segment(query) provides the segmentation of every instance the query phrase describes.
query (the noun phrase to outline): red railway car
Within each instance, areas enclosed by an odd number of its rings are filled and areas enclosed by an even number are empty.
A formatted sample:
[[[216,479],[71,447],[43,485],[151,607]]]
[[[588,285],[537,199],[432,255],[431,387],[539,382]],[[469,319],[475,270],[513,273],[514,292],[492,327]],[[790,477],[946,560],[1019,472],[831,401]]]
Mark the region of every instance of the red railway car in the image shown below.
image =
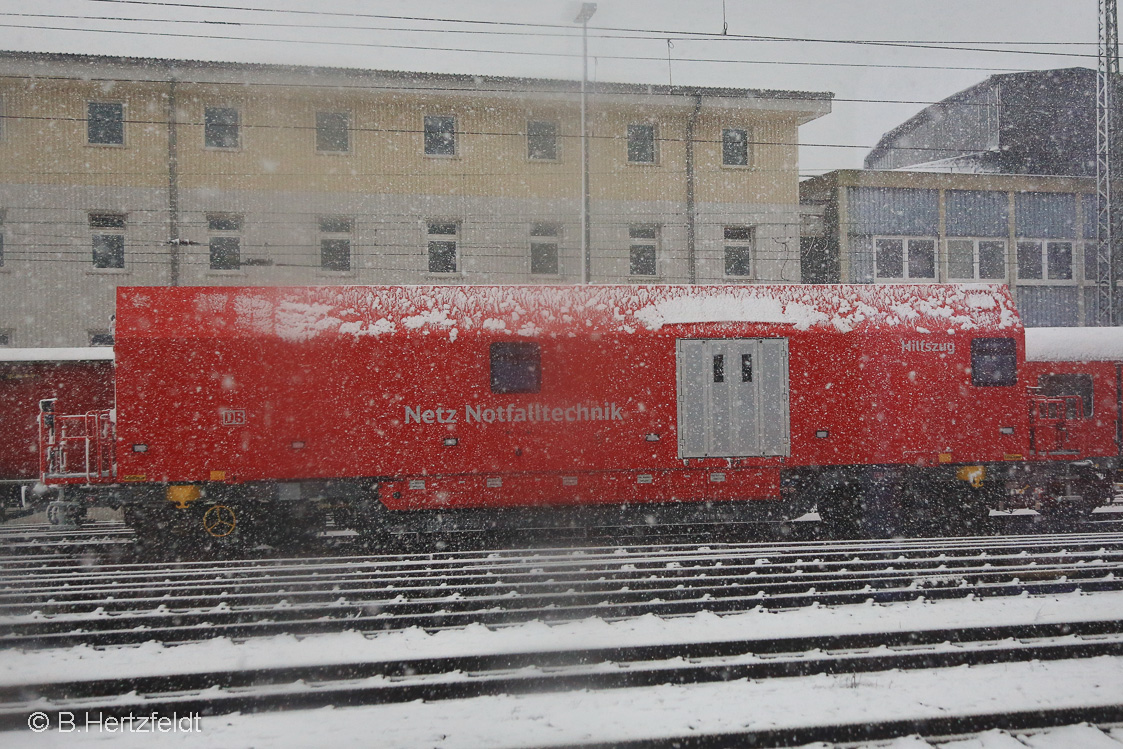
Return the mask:
[[[75,412],[111,409],[113,404],[113,349],[106,347],[88,348],[0,348],[0,475],[0,507],[10,511],[22,505],[21,500],[26,487],[40,479],[37,416],[40,400],[59,399]]]
[[[1123,372],[1123,329],[1116,327],[1096,328],[1031,328],[1026,330],[1026,384],[1044,399],[1067,398],[1064,416],[1053,411],[1052,418],[1063,424],[1063,431],[1053,432],[1054,439],[1033,447],[1037,451],[1052,456],[1077,455],[1120,455],[1123,444],[1123,390],[1120,385]]]
[[[1031,475],[1065,487],[1048,500],[1091,504],[1103,497],[1118,450],[1114,443],[1071,442],[1067,408],[1075,396],[1028,389],[1024,331],[1005,287],[991,285],[733,286],[120,288],[116,322],[116,414],[80,415],[61,399],[42,419],[43,478],[77,496],[126,503],[137,517],[195,517],[216,536],[330,509],[337,520],[378,527],[417,522],[493,522],[498,510],[601,506],[605,511],[716,518],[799,515],[815,505],[831,527],[872,532],[901,532],[903,524],[960,523],[969,529]],[[1061,417],[1031,421],[1030,415],[1051,404]]]

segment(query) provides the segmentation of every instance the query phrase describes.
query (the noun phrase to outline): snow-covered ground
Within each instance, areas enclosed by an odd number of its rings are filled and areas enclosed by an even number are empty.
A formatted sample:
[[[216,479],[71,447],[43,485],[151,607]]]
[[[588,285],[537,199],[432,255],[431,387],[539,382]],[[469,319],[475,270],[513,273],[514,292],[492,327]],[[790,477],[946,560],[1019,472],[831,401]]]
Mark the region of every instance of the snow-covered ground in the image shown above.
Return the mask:
[[[989,731],[972,738],[942,742],[937,745],[942,749],[1112,749],[1123,747],[1123,729],[1115,728],[1104,731],[1093,726],[1079,725],[1051,729],[1019,735],[1018,739],[1003,731]],[[877,749],[927,749],[934,745],[914,737],[876,744]]]
[[[1123,662],[1116,658],[1102,657],[1081,660],[1019,663],[850,675],[828,675],[714,683],[478,698],[372,706],[202,717],[199,732],[160,736],[160,743],[183,746],[256,747],[367,746],[389,749],[396,747],[492,748],[616,742],[659,737],[896,720],[1117,704],[1123,701]],[[148,734],[60,733],[49,730],[40,734],[22,731],[4,735],[6,746],[79,746],[111,741],[115,747],[150,747],[154,737]]]
[[[1123,659],[1103,657],[1080,660],[1002,664],[940,669],[804,677],[453,700],[202,718],[202,733],[159,736],[161,743],[231,747],[354,745],[386,747],[507,747],[589,742],[612,742],[649,737],[1039,709],[1123,703]],[[87,647],[0,653],[0,687],[35,682],[185,673],[220,670],[657,644],[1116,619],[1123,617],[1123,593],[1097,593],[807,608],[776,612],[757,611],[727,616],[704,614],[670,618],[647,616],[613,623],[595,619],[554,626],[532,623],[491,630],[479,625],[429,634],[416,630],[366,636],[358,633],[257,638],[239,643],[224,639],[172,646],[149,643],[138,646],[99,648]],[[148,746],[155,738],[150,735],[29,733],[5,733],[4,746],[73,746],[112,740],[121,746]],[[1006,735],[995,733],[955,748],[1026,746]],[[893,746],[926,746],[906,741]],[[1033,746],[1086,746],[1054,743]]]

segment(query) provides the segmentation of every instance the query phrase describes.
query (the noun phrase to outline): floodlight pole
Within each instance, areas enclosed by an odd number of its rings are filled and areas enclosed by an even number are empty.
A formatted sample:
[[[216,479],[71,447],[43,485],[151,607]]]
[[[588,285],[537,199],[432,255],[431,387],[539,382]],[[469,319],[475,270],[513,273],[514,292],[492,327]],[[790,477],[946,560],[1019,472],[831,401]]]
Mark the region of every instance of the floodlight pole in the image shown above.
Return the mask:
[[[591,280],[591,235],[589,218],[590,208],[589,169],[589,158],[587,138],[587,100],[588,54],[587,34],[588,22],[597,9],[596,3],[584,2],[575,21],[582,24],[583,55],[583,69],[580,93],[580,134],[582,164],[581,181],[581,212],[582,284],[588,284]]]

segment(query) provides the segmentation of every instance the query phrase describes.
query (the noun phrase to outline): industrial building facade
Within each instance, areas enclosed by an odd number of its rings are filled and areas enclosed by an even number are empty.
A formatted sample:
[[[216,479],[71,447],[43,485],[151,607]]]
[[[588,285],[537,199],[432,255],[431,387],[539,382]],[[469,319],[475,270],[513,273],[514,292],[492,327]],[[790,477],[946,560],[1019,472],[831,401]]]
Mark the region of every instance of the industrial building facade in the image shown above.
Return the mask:
[[[867,170],[909,169],[927,171],[1095,177],[1096,117],[1096,70],[1083,68],[1067,68],[995,75],[924,109],[884,135],[863,161]],[[1116,122],[1123,111],[1116,109]]]
[[[805,220],[802,242],[802,273],[805,283],[1007,282],[1027,326],[1074,326],[1106,324],[1095,304],[1095,253],[1096,223],[1095,182],[1092,178],[986,174],[957,174],[910,171],[873,171],[847,170],[832,172],[800,183]]]
[[[582,279],[579,84],[561,81],[0,52],[0,346],[67,346],[106,343],[117,285],[402,284],[431,283],[573,283]],[[589,93],[591,282],[800,282],[798,126],[830,111],[829,94],[601,83]]]

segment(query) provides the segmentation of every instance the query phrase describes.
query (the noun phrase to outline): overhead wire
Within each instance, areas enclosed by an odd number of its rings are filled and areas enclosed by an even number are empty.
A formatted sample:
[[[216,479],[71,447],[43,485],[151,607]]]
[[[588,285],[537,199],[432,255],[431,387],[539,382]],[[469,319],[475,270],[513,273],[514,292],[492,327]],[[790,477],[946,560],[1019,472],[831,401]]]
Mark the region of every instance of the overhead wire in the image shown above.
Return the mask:
[[[219,10],[253,13],[309,16],[358,18],[467,25],[557,29],[576,35],[576,26],[571,24],[485,19],[468,19],[426,16],[278,8],[164,1],[158,0],[85,0],[91,3],[189,9],[210,11]],[[1018,44],[1066,44],[1095,46],[1093,42],[1019,41],[1004,40],[996,41],[984,41],[892,40],[871,39],[861,40],[839,40],[810,37],[789,37],[743,34],[729,34],[727,26],[720,32],[695,31],[683,29],[598,26],[594,30],[648,34],[660,39],[669,35],[681,37],[695,37],[705,40],[739,39],[773,41],[795,41],[878,45],[887,44],[991,44],[995,45]]]
[[[989,49],[983,47],[971,47],[964,44],[1001,45],[997,42],[949,42],[914,40],[870,40],[735,34],[714,34],[684,30],[671,30],[657,31],[637,29],[617,28],[608,32],[596,29],[588,36],[593,39],[664,41],[667,34],[681,41],[786,42],[817,44],[834,44],[982,52],[987,53],[1020,54],[1073,57],[1097,57],[1093,54],[1057,52],[1033,50]],[[117,22],[148,24],[189,24],[193,25],[277,28],[364,31],[391,31],[399,33],[447,33],[517,37],[579,38],[575,30],[544,32],[461,29],[415,28],[388,26],[356,26],[352,24],[320,24],[206,19],[158,18],[37,13],[0,11],[0,17],[33,18],[46,18],[66,20]],[[441,22],[456,23],[456,21],[442,18]],[[1009,46],[1020,42],[1007,42],[1004,46]]]
[[[354,42],[339,40],[291,39],[223,34],[195,34],[176,32],[143,31],[124,29],[100,29],[29,24],[0,23],[0,28],[8,28],[157,37],[164,38],[201,39],[216,41],[243,41],[341,47],[376,48],[433,52],[437,51],[495,55],[566,58],[581,58],[580,53],[521,50],[503,50],[456,47],[437,47],[430,45],[410,45],[369,42]],[[801,61],[756,60],[713,58],[677,57],[676,61],[706,63],[833,67],[846,67],[896,69],[1017,72],[1025,72],[1028,68],[1010,68],[991,66],[960,66],[936,65],[860,63]],[[665,62],[665,56],[653,56],[598,54],[600,59]]]

